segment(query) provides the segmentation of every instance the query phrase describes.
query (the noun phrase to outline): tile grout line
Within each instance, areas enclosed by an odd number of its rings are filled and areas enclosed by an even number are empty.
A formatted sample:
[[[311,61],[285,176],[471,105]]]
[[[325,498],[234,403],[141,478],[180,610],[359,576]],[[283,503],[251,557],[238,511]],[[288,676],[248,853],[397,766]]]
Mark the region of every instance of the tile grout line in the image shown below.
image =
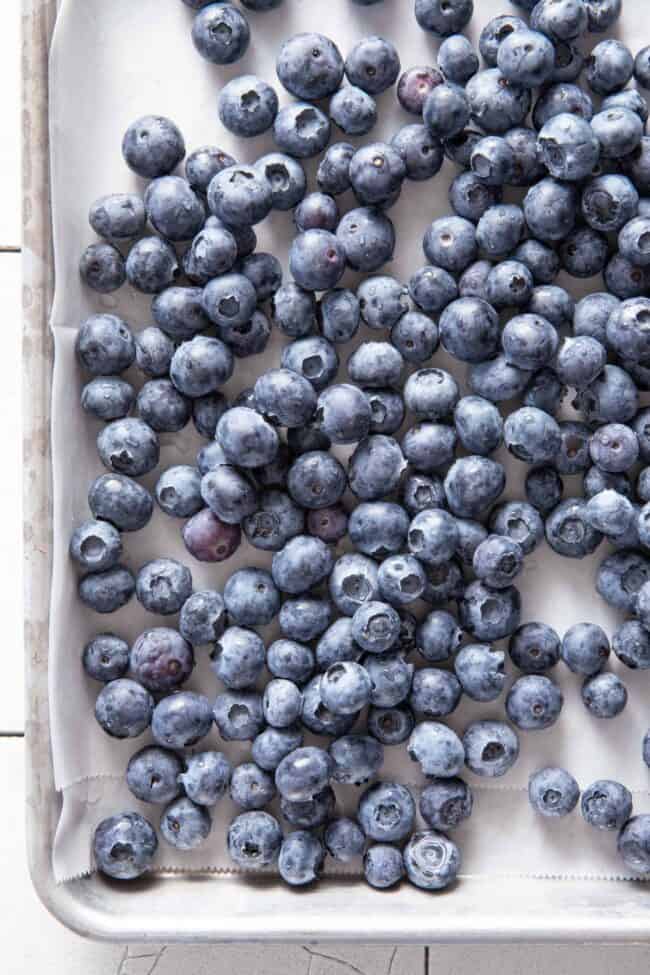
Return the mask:
[[[429,953],[430,951],[429,946],[424,946],[424,975],[429,975],[429,961],[430,957]]]
[[[25,735],[24,731],[7,731],[3,732],[0,732],[0,739],[24,739]]]
[[[21,245],[0,245],[0,253],[21,253],[22,249]]]

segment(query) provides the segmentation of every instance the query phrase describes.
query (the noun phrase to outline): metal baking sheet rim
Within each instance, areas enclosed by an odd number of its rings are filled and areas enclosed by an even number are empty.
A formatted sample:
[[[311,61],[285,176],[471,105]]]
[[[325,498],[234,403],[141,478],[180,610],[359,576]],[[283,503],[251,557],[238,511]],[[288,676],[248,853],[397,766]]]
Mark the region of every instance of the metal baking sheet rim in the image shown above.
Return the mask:
[[[328,882],[307,893],[288,890],[273,882],[179,874],[151,879],[124,887],[92,875],[58,886],[52,870],[52,843],[61,803],[54,787],[50,747],[47,685],[51,522],[51,469],[49,424],[53,346],[47,322],[53,291],[53,271],[49,187],[48,94],[48,51],[56,19],[57,0],[23,0],[23,130],[24,512],[26,706],[26,806],[28,861],[33,884],[43,904],[59,921],[80,935],[102,941],[150,943],[251,942],[445,943],[457,942],[650,943],[650,884],[570,880],[468,877],[453,893],[435,896],[406,887],[398,893],[372,891],[363,885],[345,886]],[[229,894],[215,901],[214,892]]]

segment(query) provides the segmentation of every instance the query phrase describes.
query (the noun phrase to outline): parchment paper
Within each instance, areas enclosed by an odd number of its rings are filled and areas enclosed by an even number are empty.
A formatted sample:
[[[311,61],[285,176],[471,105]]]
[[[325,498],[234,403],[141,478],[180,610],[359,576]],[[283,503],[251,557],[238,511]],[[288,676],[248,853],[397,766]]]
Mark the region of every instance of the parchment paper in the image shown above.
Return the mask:
[[[99,686],[85,677],[80,662],[81,648],[95,633],[111,630],[132,641],[143,629],[176,620],[149,615],[135,600],[117,613],[104,618],[83,607],[76,594],[77,572],[66,554],[70,531],[88,515],[87,486],[103,470],[94,442],[101,425],[81,412],[78,399],[86,378],[77,365],[73,350],[77,326],[87,315],[103,309],[118,312],[137,330],[151,323],[148,298],[127,287],[103,298],[83,287],[77,273],[79,254],[95,238],[87,223],[88,206],[102,194],[145,187],[123,164],[119,144],[129,122],[145,113],[167,114],[181,126],[189,151],[204,143],[218,144],[244,162],[274,148],[269,135],[243,142],[222,129],[216,113],[219,87],[234,75],[251,72],[275,83],[274,56],[282,39],[299,30],[317,29],[334,38],[344,55],[357,39],[374,32],[389,37],[399,47],[403,67],[434,62],[437,43],[416,26],[410,0],[388,0],[374,7],[360,7],[347,0],[291,0],[266,15],[249,13],[253,39],[246,57],[236,65],[221,69],[201,60],[190,42],[191,11],[178,0],[63,0],[51,55],[51,141],[56,290],[52,321],[56,349],[52,415],[54,470],[54,567],[50,637],[50,701],[55,779],[63,800],[54,853],[55,874],[60,882],[93,870],[90,848],[93,828],[101,818],[126,808],[141,809],[156,825],[160,809],[135,802],[122,781],[128,757],[150,740],[147,735],[125,743],[108,738],[96,723],[92,711]],[[489,784],[467,773],[477,795],[474,816],[457,834],[463,849],[465,874],[620,877],[614,835],[602,835],[584,825],[578,813],[561,823],[545,823],[529,809],[525,789],[530,772],[548,763],[568,767],[584,787],[598,777],[618,778],[634,791],[636,811],[650,811],[650,773],[641,760],[641,738],[650,723],[650,672],[632,673],[613,659],[610,667],[625,679],[630,698],[624,714],[611,723],[591,719],[580,700],[580,681],[561,665],[553,673],[566,698],[559,724],[540,734],[521,733],[521,758],[506,778]],[[561,632],[582,619],[600,623],[610,635],[621,618],[602,602],[593,589],[595,571],[606,550],[580,562],[562,559],[543,546],[527,559],[521,582],[525,619],[545,620]],[[394,261],[386,269],[404,281],[424,262],[420,240],[430,220],[448,212],[447,189],[456,169],[447,161],[438,177],[423,184],[405,182],[400,202],[390,211],[399,236]],[[151,557],[166,555],[181,559],[191,568],[195,588],[220,587],[234,567],[269,563],[265,554],[244,544],[227,565],[211,566],[193,561],[182,545],[179,522],[158,511],[144,531],[124,535],[125,561],[134,571]],[[158,869],[230,869],[224,846],[224,831],[235,810],[228,799],[215,808],[213,832],[201,850],[181,855],[160,840]],[[202,441],[190,425],[179,435],[163,435],[160,467],[142,480],[151,489],[162,469],[174,463],[192,463]],[[273,251],[285,263],[292,230],[290,214],[274,214],[257,228],[259,249]],[[265,354],[239,363],[227,390],[232,394],[251,384],[262,369],[278,363],[282,342],[276,334]],[[628,0],[619,33],[635,51],[650,34],[650,13]],[[414,120],[398,107],[393,89],[378,98],[380,120],[371,137],[382,139]],[[383,774],[417,786],[422,783],[403,748],[387,749]],[[448,723],[461,731],[472,718],[503,716],[503,699],[485,706],[464,700]],[[474,43],[488,18],[515,9],[500,0],[480,0],[469,33]],[[208,667],[205,649],[187,686],[213,696],[222,689]],[[507,497],[522,497],[525,466],[500,453],[508,468]],[[214,730],[205,742],[242,761],[250,746],[223,744]],[[560,281],[577,296],[603,287],[598,278],[580,285],[568,278]],[[432,359],[464,381],[464,369],[440,351]],[[339,790],[341,809],[354,810],[354,790]],[[315,188],[313,163],[307,164],[311,188]],[[292,99],[276,84],[282,104]],[[566,478],[566,496],[578,486]],[[347,195],[338,201],[347,207],[353,204]],[[136,371],[126,377],[140,385]],[[332,140],[347,138],[335,130]]]

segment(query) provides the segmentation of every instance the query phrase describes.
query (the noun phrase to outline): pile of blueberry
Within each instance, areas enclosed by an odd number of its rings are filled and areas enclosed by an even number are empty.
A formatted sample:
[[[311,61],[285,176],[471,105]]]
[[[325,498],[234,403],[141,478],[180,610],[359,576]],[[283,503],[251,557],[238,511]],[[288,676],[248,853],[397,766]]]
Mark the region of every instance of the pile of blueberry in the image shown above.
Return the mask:
[[[247,165],[208,145],[188,155],[175,123],[156,115],[134,121],[123,138],[123,159],[148,185],[144,194],[108,195],[92,205],[89,222],[100,238],[81,257],[81,276],[91,288],[108,293],[125,283],[152,296],[153,324],[135,334],[114,314],[92,315],[79,328],[76,352],[91,379],[82,392],[82,408],[105,423],[96,441],[106,472],[89,487],[91,519],[75,529],[69,552],[82,569],[79,598],[99,613],[111,613],[135,596],[150,613],[179,617],[177,626],[148,628],[131,646],[111,632],[95,636],[82,653],[86,674],[104,684],[95,704],[98,723],[115,738],[154,737],[129,762],[126,779],[135,798],[164,806],[159,832],[175,849],[193,849],[209,835],[212,807],[227,791],[241,811],[228,830],[228,851],[239,868],[276,867],[289,884],[307,884],[319,876],[326,853],[343,864],[363,855],[365,876],[374,887],[390,887],[404,876],[426,890],[449,886],[459,870],[460,850],[447,834],[472,813],[472,792],[459,775],[465,766],[478,776],[502,776],[519,757],[518,733],[544,729],[558,721],[564,698],[548,673],[560,660],[583,679],[583,703],[595,718],[614,719],[627,704],[625,684],[605,667],[611,644],[599,625],[574,625],[561,639],[546,623],[521,623],[517,577],[528,554],[545,540],[557,554],[580,559],[608,541],[596,584],[603,599],[629,616],[612,637],[613,652],[629,668],[650,668],[650,465],[650,411],[638,403],[650,386],[650,141],[644,134],[649,106],[637,87],[650,89],[650,47],[633,56],[620,40],[603,40],[585,57],[580,39],[616,23],[622,0],[518,0],[530,17],[500,16],[485,25],[479,46],[484,65],[461,32],[472,16],[472,0],[415,0],[416,23],[441,38],[437,65],[402,70],[396,48],[380,36],[362,39],[344,60],[334,42],[317,33],[286,39],[277,56],[277,79],[298,100],[280,109],[273,86],[249,74],[227,82],[218,99],[222,124],[244,138],[271,130],[278,149]],[[156,558],[133,573],[121,563],[124,534],[144,528],[155,505],[184,522],[181,534],[190,557],[215,564],[231,557],[242,541],[273,554],[268,567],[233,571],[222,591],[194,591],[190,568],[171,558]],[[404,181],[435,177],[446,155],[460,167],[448,191],[453,215],[433,220],[422,242],[427,261],[405,285],[377,271],[392,257],[396,235],[389,214]],[[582,793],[581,812],[592,826],[618,831],[618,848],[627,869],[650,874],[650,814],[633,816],[631,794],[618,782],[599,780]],[[155,830],[139,813],[127,812],[101,822],[94,837],[96,864],[112,877],[133,878],[149,868],[158,843]],[[192,34],[199,53],[219,65],[241,58],[251,37],[245,15],[231,4],[186,0],[197,11]],[[376,780],[361,794],[356,818],[337,817],[334,783],[363,785],[380,773],[385,748],[403,744],[429,782],[418,796],[424,830],[415,828],[416,800],[405,784]],[[543,768],[530,778],[530,802],[542,816],[565,816],[579,803],[579,785],[563,768]],[[195,463],[161,471],[153,496],[136,480],[159,465],[159,434],[181,431],[191,420],[206,441]],[[505,692],[504,652],[492,644],[505,638],[519,675],[506,694],[504,720],[474,720],[460,737],[444,722],[462,697],[493,703]],[[396,84],[399,103],[416,118],[386,143],[330,142],[333,127],[355,137],[370,132],[378,115],[374,96]],[[285,282],[276,256],[256,251],[255,226],[272,210],[292,211],[296,228]],[[222,392],[239,358],[263,354],[273,327],[288,337],[278,367],[268,368],[231,403]],[[527,466],[525,501],[502,501],[507,472],[493,454],[502,445]],[[222,689],[215,699],[182,689],[204,647]],[[215,724],[223,741],[251,741],[250,760],[235,767],[218,751],[194,751]],[[561,269],[580,279],[602,273],[607,287],[577,302],[554,282]],[[454,376],[431,362],[438,345],[467,368],[467,396]],[[346,359],[347,376],[339,382],[340,353],[363,327],[369,336]],[[317,192],[309,192],[301,159],[320,155]],[[135,363],[146,380],[138,391],[120,375]],[[256,629],[275,621],[282,635],[266,646]],[[337,287],[346,268],[363,273],[357,288]],[[336,198],[350,189],[359,204],[342,215]],[[244,0],[251,10],[271,9],[281,0]],[[277,798],[288,832],[265,807]],[[642,751],[650,766],[650,732]]]

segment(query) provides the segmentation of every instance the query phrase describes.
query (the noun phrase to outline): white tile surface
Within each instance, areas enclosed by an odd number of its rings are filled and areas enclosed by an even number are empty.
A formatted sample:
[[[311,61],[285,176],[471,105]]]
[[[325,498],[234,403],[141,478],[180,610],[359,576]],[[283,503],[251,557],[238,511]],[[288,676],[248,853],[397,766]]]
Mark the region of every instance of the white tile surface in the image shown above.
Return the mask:
[[[0,141],[0,247],[19,246],[21,239],[21,219],[22,203],[20,185],[20,116],[21,112],[20,91],[21,25],[21,0],[3,0],[1,7],[2,17],[0,28],[0,128],[2,134]]]
[[[618,948],[507,946],[432,946],[426,954],[422,948],[348,947],[289,947],[256,945],[237,947],[153,947],[93,945],[69,933],[48,915],[33,892],[25,861],[23,829],[23,741],[13,738],[0,738],[0,792],[3,796],[5,816],[0,834],[0,942],[3,946],[2,975],[46,972],[50,975],[155,975],[227,975],[374,975],[520,975],[523,971],[530,975],[646,975],[650,967],[649,946]],[[4,366],[0,394],[3,441],[0,499],[2,554],[0,561],[0,611],[3,621],[3,679],[0,683],[0,733],[20,731],[23,727],[20,571],[20,440],[19,417],[20,389],[20,256],[0,252],[0,302],[2,321]],[[0,140],[0,249],[20,242],[19,125],[20,0],[4,0],[0,36],[0,120],[4,137]]]
[[[0,426],[2,433],[0,492],[0,616],[3,621],[3,658],[4,678],[0,683],[0,733],[22,731],[24,716],[23,693],[23,656],[21,558],[22,521],[21,506],[22,477],[21,458],[21,318],[20,303],[21,281],[20,275],[21,255],[17,253],[0,253],[0,328],[2,335],[2,381],[0,385]]]

